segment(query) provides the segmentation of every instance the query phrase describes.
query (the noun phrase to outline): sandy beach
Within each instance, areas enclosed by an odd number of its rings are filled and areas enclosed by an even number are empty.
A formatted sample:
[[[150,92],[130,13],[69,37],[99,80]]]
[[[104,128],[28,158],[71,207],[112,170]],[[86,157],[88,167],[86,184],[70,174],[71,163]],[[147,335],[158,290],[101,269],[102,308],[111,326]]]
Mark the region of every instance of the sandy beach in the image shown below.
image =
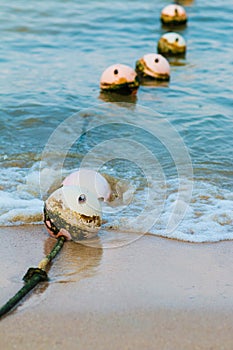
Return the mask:
[[[176,18],[180,10],[174,7],[175,20],[170,27],[161,22],[161,15],[168,1],[65,1],[48,0],[39,2],[19,1],[1,1],[1,49],[0,163],[0,308],[25,284],[22,279],[29,267],[36,267],[57,241],[49,236],[42,222],[44,202],[66,177],[81,168],[93,169],[104,175],[114,188],[109,198],[116,201],[101,202],[103,223],[95,247],[67,242],[49,268],[49,281],[41,283],[13,310],[0,320],[0,350],[233,350],[233,163],[232,68],[233,48],[232,1],[206,1],[180,0],[171,2],[185,6],[188,20],[186,24],[178,25]],[[88,201],[94,188],[85,176],[85,186],[75,199],[72,187],[67,197],[72,209],[85,203],[80,214],[93,217],[94,206]],[[171,55],[170,49],[163,53],[167,58],[157,57],[159,42],[165,33],[175,30],[180,35],[175,34],[169,46],[185,47],[185,55]],[[138,65],[141,69],[137,78],[134,71]],[[147,231],[158,235],[139,235]],[[192,241],[213,243],[187,243]]]
[[[0,335],[1,349],[96,349],[224,349],[233,349],[232,325],[233,321],[233,286],[232,282],[233,270],[233,241],[221,242],[214,244],[192,244],[169,240],[153,236],[144,236],[135,242],[120,248],[110,249],[96,249],[71,242],[67,242],[49,270],[50,281],[39,285],[16,309],[0,321]],[[0,299],[1,305],[23,285],[22,277],[29,266],[35,266],[54,243],[54,239],[48,237],[43,226],[25,226],[17,228],[1,228],[1,295]]]

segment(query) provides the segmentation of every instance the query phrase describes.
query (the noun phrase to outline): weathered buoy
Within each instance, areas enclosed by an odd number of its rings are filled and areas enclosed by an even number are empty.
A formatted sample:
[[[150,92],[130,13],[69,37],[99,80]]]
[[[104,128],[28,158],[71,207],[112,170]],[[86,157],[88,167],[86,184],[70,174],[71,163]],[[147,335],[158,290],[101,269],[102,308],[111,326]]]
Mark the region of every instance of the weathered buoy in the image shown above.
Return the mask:
[[[107,68],[103,73],[100,80],[100,87],[102,91],[107,92],[114,92],[125,95],[136,94],[137,91],[139,87],[139,83],[136,72],[130,67],[126,65],[120,64],[116,64]]]
[[[170,25],[182,25],[186,24],[187,20],[187,15],[185,10],[182,6],[174,4],[170,4],[163,8],[161,12],[160,18],[163,24]]]
[[[82,168],[77,171],[74,172],[69,175],[64,179],[62,184],[65,186],[77,186],[87,188],[94,194],[96,195],[98,199],[103,200],[107,202],[109,199],[111,195],[111,189],[109,184],[105,177],[100,174],[100,173],[96,171],[91,169]]]
[[[141,80],[146,79],[153,79],[163,81],[168,81],[170,78],[170,67],[169,63],[166,58],[159,54],[150,53],[145,55],[140,59],[136,62],[136,71],[138,75]]]
[[[175,2],[180,5],[184,6],[188,6],[192,4],[194,1],[195,0],[176,0]]]
[[[180,34],[173,32],[169,32],[163,35],[162,35],[158,42],[158,47],[157,45],[158,51],[159,53],[164,55],[167,56],[176,56],[183,55],[184,57],[186,50],[186,43],[184,39]]]
[[[44,222],[49,234],[53,237],[65,236],[69,240],[78,241],[96,236],[101,226],[101,220],[102,216],[100,203],[96,195],[90,192],[88,189],[77,186],[63,186],[51,194],[44,204]]]

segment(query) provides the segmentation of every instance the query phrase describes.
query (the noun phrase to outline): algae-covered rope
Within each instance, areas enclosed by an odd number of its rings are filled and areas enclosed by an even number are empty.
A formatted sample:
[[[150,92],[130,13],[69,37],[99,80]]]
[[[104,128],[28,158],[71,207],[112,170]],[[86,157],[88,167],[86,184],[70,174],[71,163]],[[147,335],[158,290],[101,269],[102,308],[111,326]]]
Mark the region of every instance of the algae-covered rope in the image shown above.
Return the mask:
[[[0,318],[12,309],[18,302],[40,282],[48,280],[48,278],[47,274],[45,270],[48,265],[56,256],[59,253],[63,246],[66,239],[66,238],[62,236],[58,238],[56,243],[49,254],[44,258],[39,263],[37,268],[32,268],[34,267],[29,268],[23,279],[25,282],[24,286],[5,304],[0,308]]]

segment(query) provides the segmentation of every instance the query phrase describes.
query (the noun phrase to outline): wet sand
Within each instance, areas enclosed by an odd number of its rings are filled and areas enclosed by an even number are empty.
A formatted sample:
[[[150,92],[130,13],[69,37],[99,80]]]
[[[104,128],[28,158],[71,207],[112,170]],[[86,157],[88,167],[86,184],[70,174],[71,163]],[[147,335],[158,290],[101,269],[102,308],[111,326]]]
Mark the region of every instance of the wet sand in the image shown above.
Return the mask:
[[[233,241],[205,244],[196,244],[184,243],[152,236],[144,236],[135,242],[119,248],[111,249],[100,249],[87,247],[71,242],[67,242],[49,270],[50,281],[41,284],[12,312],[0,320],[0,348],[5,350],[10,349],[44,349],[80,349],[84,350],[115,349],[164,349],[169,350],[218,349],[233,349]],[[43,226],[27,226],[16,228],[1,228],[0,233],[1,244],[0,249],[1,272],[0,279],[0,305],[10,298],[23,284],[22,277],[29,266],[36,266],[55,241],[48,237]]]

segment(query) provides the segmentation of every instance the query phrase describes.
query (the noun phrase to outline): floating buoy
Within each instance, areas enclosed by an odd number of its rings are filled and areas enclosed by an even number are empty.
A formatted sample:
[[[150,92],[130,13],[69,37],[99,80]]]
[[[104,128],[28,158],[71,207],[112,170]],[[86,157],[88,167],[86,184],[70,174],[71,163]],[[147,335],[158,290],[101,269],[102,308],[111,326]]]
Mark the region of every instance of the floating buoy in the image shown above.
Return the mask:
[[[111,194],[111,188],[107,180],[98,172],[91,169],[88,169],[82,168],[77,171],[74,172],[69,175],[64,179],[62,184],[65,186],[77,186],[87,188],[94,194],[96,194],[96,195],[99,200],[103,200],[107,202],[110,198]]]
[[[194,1],[195,0],[176,0],[175,2],[180,5],[187,6],[191,5]]]
[[[139,87],[139,83],[136,72],[130,67],[126,65],[120,64],[116,64],[107,68],[103,73],[100,80],[100,87],[102,91],[109,92],[114,92],[126,95],[135,94],[136,94],[137,91]]]
[[[51,236],[57,238],[60,236],[64,236],[69,240],[79,241],[84,239],[91,238],[97,235],[99,230],[100,230],[102,217],[100,203],[96,195],[90,192],[88,189],[77,186],[63,186],[51,194],[49,198],[45,201],[44,210],[44,222],[47,229]]]
[[[140,59],[136,62],[136,71],[138,74],[140,79],[153,79],[163,81],[168,81],[170,78],[170,67],[169,63],[166,58],[159,54],[150,53],[145,55]]]
[[[185,10],[182,6],[174,4],[170,4],[163,8],[163,9],[161,12],[160,18],[163,24],[170,25],[181,25],[186,24],[187,20],[187,15]]]
[[[184,39],[181,35],[174,32],[170,32],[165,34],[159,39],[158,44],[158,52],[163,55],[168,56],[185,55],[186,49],[186,43]]]

